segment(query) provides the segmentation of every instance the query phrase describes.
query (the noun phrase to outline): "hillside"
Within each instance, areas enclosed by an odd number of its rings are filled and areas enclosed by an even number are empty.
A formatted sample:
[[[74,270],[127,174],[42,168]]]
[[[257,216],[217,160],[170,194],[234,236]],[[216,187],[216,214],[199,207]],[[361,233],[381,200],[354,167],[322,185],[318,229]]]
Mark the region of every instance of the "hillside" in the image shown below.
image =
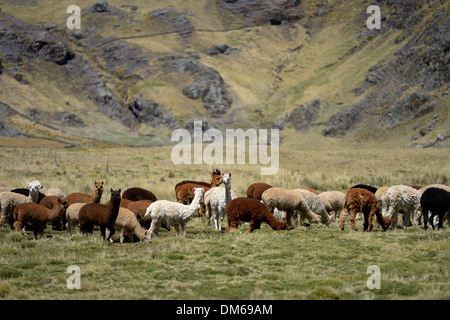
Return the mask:
[[[382,12],[381,30],[369,30],[366,25],[368,1],[247,0],[163,1],[76,1],[81,10],[81,30],[68,30],[66,8],[74,1],[0,0],[0,145],[17,145],[26,138],[34,145],[100,145],[104,144],[153,145],[169,143],[173,129],[191,127],[193,119],[204,119],[208,127],[225,128],[280,128],[284,144],[317,142],[328,143],[382,144],[388,146],[449,146],[450,134],[449,116],[450,40],[449,1],[376,1]]]

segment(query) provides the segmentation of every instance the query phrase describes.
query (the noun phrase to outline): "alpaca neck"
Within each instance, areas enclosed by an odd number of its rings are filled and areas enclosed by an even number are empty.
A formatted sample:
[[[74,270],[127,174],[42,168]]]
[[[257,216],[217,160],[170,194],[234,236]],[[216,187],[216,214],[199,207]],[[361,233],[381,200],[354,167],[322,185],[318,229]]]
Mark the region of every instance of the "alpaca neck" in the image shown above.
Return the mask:
[[[227,203],[232,200],[231,191],[231,183],[227,183],[229,184],[225,184],[225,203]]]
[[[64,212],[62,205],[57,204],[55,205],[54,205],[52,209],[49,209],[47,219],[48,217],[48,221],[53,221],[58,218],[62,216],[63,210]]]
[[[30,188],[29,192],[29,196],[28,197],[32,202],[37,203],[38,201],[39,191],[32,191]]]
[[[389,225],[389,223],[390,219],[386,218],[383,217],[381,213],[381,208],[377,208],[376,212],[375,210],[375,215],[380,225],[386,230]]]
[[[115,222],[119,213],[120,207],[121,198],[111,198],[108,204],[108,207],[111,213],[109,220],[113,223]]]
[[[102,191],[99,191],[96,187],[92,194],[93,203],[100,203],[101,198],[102,194]]]
[[[270,227],[274,230],[282,230],[282,228],[283,224],[276,219],[270,212],[269,210],[265,210],[265,220]]]
[[[196,194],[194,198],[189,206],[189,214],[192,216],[200,207],[200,194]]]

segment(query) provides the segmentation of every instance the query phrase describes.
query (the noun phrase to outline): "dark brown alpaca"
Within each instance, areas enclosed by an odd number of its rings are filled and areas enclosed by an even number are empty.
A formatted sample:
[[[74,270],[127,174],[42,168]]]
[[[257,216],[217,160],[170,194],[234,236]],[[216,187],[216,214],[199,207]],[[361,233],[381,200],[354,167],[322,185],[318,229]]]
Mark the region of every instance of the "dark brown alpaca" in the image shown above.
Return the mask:
[[[157,197],[150,191],[142,188],[137,187],[133,187],[128,189],[123,192],[122,197],[123,199],[127,199],[133,201],[148,200],[153,201],[151,202],[157,201]]]
[[[270,188],[272,188],[272,186],[266,183],[261,183],[254,183],[249,186],[247,190],[247,198],[259,200],[261,200],[262,193],[266,190]]]
[[[33,228],[34,237],[37,239],[38,233],[42,238],[46,224],[51,222],[61,217],[65,212],[67,208],[67,202],[58,198],[57,202],[52,209],[48,209],[42,205],[34,203],[29,203],[21,204],[15,208],[14,213],[14,217],[15,221],[13,226],[16,231],[22,230],[26,224],[31,223]]]
[[[289,226],[285,223],[279,222],[272,214],[265,205],[256,199],[242,198],[236,198],[228,203],[225,208],[228,218],[228,223],[225,232],[227,232],[234,228],[238,228],[241,222],[241,221],[250,222],[247,233],[251,233],[254,229],[259,229],[262,222],[266,223],[274,230],[290,230]]]
[[[111,195],[110,200],[106,204],[90,203],[85,205],[80,209],[79,214],[79,219],[80,231],[84,234],[89,233],[93,234],[93,229],[95,225],[99,226],[103,240],[106,236],[106,228],[110,231],[107,241],[111,239],[115,232],[114,224],[117,218],[119,211],[121,199],[121,190],[115,190],[111,189]]]
[[[92,194],[91,195],[83,193],[77,193],[79,192],[69,194],[65,199],[67,201],[68,205],[69,206],[74,203],[99,203],[103,192],[103,182],[94,182],[94,189]]]
[[[376,216],[378,221],[385,231],[393,221],[388,218],[384,218],[381,213],[381,208],[377,199],[372,191],[360,188],[355,188],[348,191],[344,199],[344,206],[341,220],[339,225],[342,231],[344,228],[344,224],[349,211],[350,213],[350,223],[352,228],[356,231],[355,218],[358,213],[362,212],[364,216],[364,231],[368,230],[373,232],[373,223],[374,215]]]

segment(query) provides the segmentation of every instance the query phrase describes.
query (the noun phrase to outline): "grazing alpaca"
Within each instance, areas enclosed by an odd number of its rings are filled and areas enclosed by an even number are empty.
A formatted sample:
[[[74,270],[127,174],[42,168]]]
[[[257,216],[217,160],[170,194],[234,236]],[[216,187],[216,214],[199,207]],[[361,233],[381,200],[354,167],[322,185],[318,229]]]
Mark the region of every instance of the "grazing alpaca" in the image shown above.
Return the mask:
[[[342,231],[344,228],[344,224],[349,211],[350,213],[350,223],[352,228],[357,231],[355,220],[357,214],[362,212],[364,216],[364,232],[369,228],[369,231],[373,231],[373,223],[374,215],[376,216],[378,221],[384,230],[388,228],[391,222],[391,220],[382,216],[380,206],[378,200],[372,192],[366,189],[359,188],[349,189],[345,197],[343,213],[339,225]]]
[[[77,193],[79,192],[69,194],[65,199],[67,202],[69,206],[74,203],[100,203],[103,191],[103,182],[94,182],[94,189],[92,194],[91,195],[83,193]]]
[[[359,184],[352,186],[350,189],[360,188],[365,189],[373,193],[374,194],[375,194],[377,190],[378,189],[374,187],[369,185],[362,184]]]
[[[267,207],[272,214],[275,208],[281,211],[286,211],[286,219],[288,224],[291,225],[291,219],[295,211],[299,211],[303,217],[309,220],[310,223],[317,223],[320,221],[320,217],[310,210],[305,200],[302,196],[298,191],[285,189],[281,188],[272,188],[265,190],[262,196],[262,201]]]
[[[151,202],[157,201],[157,197],[150,191],[142,188],[137,187],[133,187],[128,189],[123,192],[122,197],[123,199],[127,199],[133,201],[146,200],[153,201]]]
[[[24,230],[27,223],[31,223],[33,227],[33,233],[36,240],[38,233],[42,238],[46,224],[51,222],[61,217],[62,214],[64,214],[67,208],[67,202],[58,198],[58,204],[51,209],[49,209],[39,204],[33,203],[29,203],[21,204],[15,208],[14,213],[14,217],[15,221],[13,226],[16,231]]]
[[[266,183],[261,183],[254,183],[250,185],[247,189],[246,196],[247,194],[247,198],[259,200],[261,200],[261,197],[264,191],[270,188],[272,188],[272,186]]]
[[[228,219],[228,223],[225,232],[227,232],[234,228],[237,229],[242,221],[246,222],[250,222],[247,233],[251,233],[254,229],[259,229],[262,222],[266,223],[274,230],[290,230],[289,226],[285,223],[278,222],[266,206],[256,199],[244,198],[237,198],[230,201],[226,206],[226,211]]]
[[[121,228],[120,237],[120,243],[124,243],[124,236],[125,232],[126,232],[131,243],[134,239],[133,236],[133,232],[141,242],[146,238],[146,231],[142,228],[133,212],[125,208],[121,207],[119,210],[119,213],[115,222],[115,226]]]
[[[326,225],[328,227],[331,222],[331,217],[326,210],[324,205],[322,201],[317,194],[313,192],[306,189],[293,189],[296,191],[300,193],[306,202],[310,210],[316,214],[320,215],[320,221],[321,223]]]
[[[66,211],[67,229],[69,234],[73,234],[75,227],[78,225],[79,221],[79,213],[80,209],[87,203],[74,203],[69,206]]]
[[[386,201],[388,209],[386,216],[393,220],[392,227],[395,230],[398,217],[398,213],[401,211],[405,211],[406,214],[403,220],[403,228],[406,229],[410,221],[411,213],[414,218],[419,216],[421,211],[420,202],[420,195],[419,191],[411,187],[404,185],[397,185],[389,188],[386,193]]]
[[[438,229],[443,228],[443,223],[445,214],[450,210],[450,192],[440,188],[431,187],[425,190],[421,197],[420,203],[422,207],[424,220],[424,229],[427,230],[428,214],[430,210],[431,212],[430,223],[434,231],[434,225],[433,220],[436,215],[439,216]],[[447,214],[447,219],[450,226],[450,220]]]
[[[323,203],[328,213],[333,212],[336,223],[338,223],[338,220],[341,215],[343,209],[345,194],[339,191],[329,191],[318,194],[319,197]]]
[[[111,195],[110,200],[107,204],[89,203],[82,207],[79,212],[79,221],[80,229],[83,234],[88,233],[93,233],[94,224],[100,227],[101,234],[104,240],[106,235],[104,230],[108,229],[110,233],[107,239],[111,241],[111,237],[115,234],[114,224],[118,215],[119,211],[120,204],[121,198],[121,189],[117,190],[111,189]]]
[[[194,188],[193,192],[194,194],[194,198],[190,205],[185,205],[180,203],[163,200],[156,201],[149,206],[146,212],[145,216],[150,216],[152,220],[151,226],[147,233],[148,240],[150,239],[153,233],[158,234],[158,230],[161,225],[162,221],[164,221],[170,226],[174,226],[178,236],[186,234],[186,225],[195,212],[199,209],[201,199],[203,198],[204,188]]]
[[[211,219],[214,220],[215,230],[221,230],[221,222],[224,218],[226,214],[225,209],[226,204],[233,199],[236,198],[236,194],[231,190],[231,172],[227,175],[223,175],[222,181],[226,188],[220,187],[216,187],[212,188],[205,193],[205,199],[204,203],[207,208],[210,216],[206,218],[209,220]]]

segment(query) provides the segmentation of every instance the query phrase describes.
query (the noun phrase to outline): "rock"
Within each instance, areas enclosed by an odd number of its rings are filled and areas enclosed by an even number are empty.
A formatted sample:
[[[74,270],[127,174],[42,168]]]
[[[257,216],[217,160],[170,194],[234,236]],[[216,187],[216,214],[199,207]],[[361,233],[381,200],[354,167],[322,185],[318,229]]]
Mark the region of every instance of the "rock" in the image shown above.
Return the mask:
[[[8,123],[9,118],[14,115],[18,113],[8,105],[1,102],[0,103],[0,115],[1,113],[0,122],[0,136],[7,137],[18,137],[23,136],[21,137],[29,136],[29,135],[16,127]]]
[[[137,95],[133,97],[133,101],[128,107],[134,117],[136,122],[141,123],[145,123],[155,128],[161,128],[168,127],[173,130],[174,130],[180,127],[178,122],[169,111],[164,108],[161,104],[148,100],[142,101],[142,95]]]
[[[92,11],[95,12],[109,12],[110,10],[109,3],[108,5],[107,1],[103,0],[103,1],[96,2],[93,6],[92,4]]]
[[[229,55],[236,52],[239,52],[240,50],[236,48],[233,48],[229,46],[226,44],[221,44],[219,45],[213,45],[209,50],[207,54],[210,56],[214,56],[220,54]]]
[[[68,112],[64,112],[60,114],[58,120],[65,124],[65,125],[75,127],[83,127],[85,126],[84,122],[80,117],[75,114]]]
[[[299,105],[293,110],[285,117],[285,121],[290,124],[294,126],[297,131],[307,132],[314,121],[318,118],[321,108],[321,100],[316,99],[303,104]]]

